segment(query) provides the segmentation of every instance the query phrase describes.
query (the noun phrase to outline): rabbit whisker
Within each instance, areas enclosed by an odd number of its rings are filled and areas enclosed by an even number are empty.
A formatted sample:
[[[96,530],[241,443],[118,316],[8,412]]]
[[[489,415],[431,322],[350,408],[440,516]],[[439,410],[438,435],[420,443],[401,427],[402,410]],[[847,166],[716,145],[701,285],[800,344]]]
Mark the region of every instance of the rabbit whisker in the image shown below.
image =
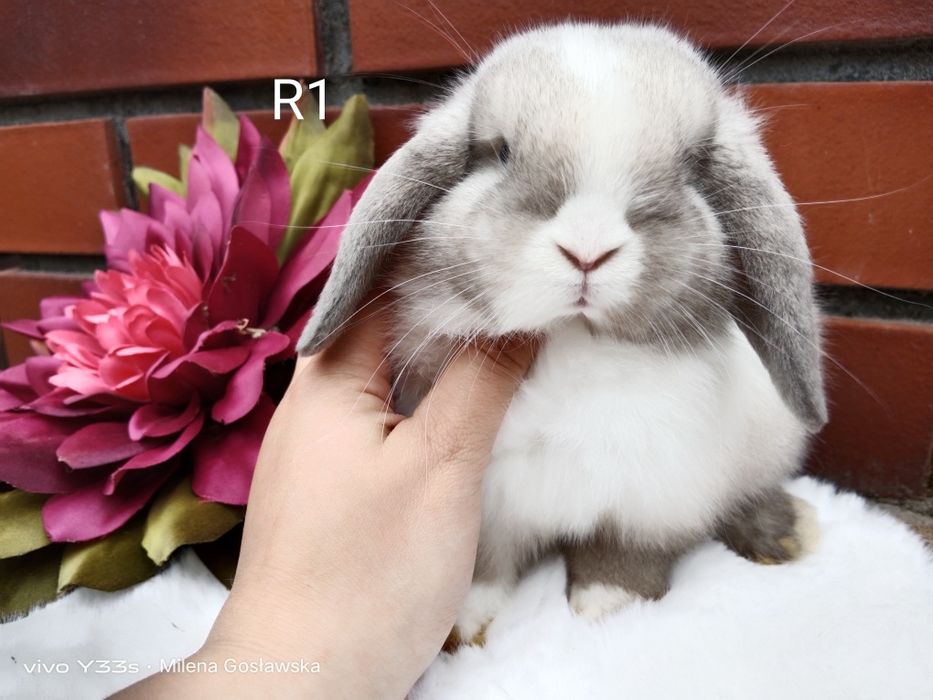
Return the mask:
[[[397,245],[407,244],[425,241],[450,240],[482,240],[481,236],[423,236],[425,237],[420,237],[404,239],[400,241],[392,243],[374,244],[362,247],[367,248],[390,247]]]
[[[465,261],[438,269],[429,271],[403,281],[381,292],[366,302],[358,309],[350,315],[332,331],[325,336],[323,340],[327,340],[342,330],[362,311],[380,298],[405,285],[434,274],[437,274],[467,265],[474,264],[473,261]]]
[[[791,255],[786,253],[754,247],[735,244],[721,243],[695,243],[699,246],[720,247],[757,252],[775,256],[795,261],[801,264],[808,265],[837,276],[857,286],[899,302],[933,310],[933,306],[920,302],[907,299],[863,283],[834,269],[820,265],[810,260]]]
[[[471,228],[469,225],[459,224],[427,219],[377,219],[373,220],[348,221],[342,224],[318,225],[298,225],[276,224],[256,220],[238,221],[238,224],[250,225],[250,224],[266,226],[277,230],[292,229],[305,229],[312,230],[342,228],[366,224],[381,223],[428,223],[436,225],[456,227]]]
[[[787,47],[805,40],[813,36],[824,32],[851,24],[853,22],[839,22],[814,30],[790,40],[778,46],[773,48],[762,55],[758,55],[761,51],[766,49],[772,44],[765,44],[760,47],[726,74],[723,76],[722,80],[727,83],[737,80],[741,74],[748,70],[753,66],[777,52],[782,50]]]
[[[449,18],[438,6],[433,0],[427,0],[435,12],[459,38],[463,45],[468,49],[468,53],[471,58],[471,62],[479,59],[479,53],[465,38]]]
[[[699,275],[703,279],[724,288],[732,293],[742,297],[756,305],[771,315],[795,333],[805,343],[835,365],[854,381],[875,401],[889,412],[891,408],[886,404],[861,380],[828,353],[811,341],[792,323],[769,307],[743,292],[716,280]],[[756,331],[755,332],[765,343],[769,342]]]
[[[419,184],[448,193],[450,190],[435,184],[410,177],[401,174],[379,169],[320,159],[315,159],[315,162],[364,172],[378,172],[383,173],[389,176],[394,177]]]
[[[770,25],[788,9],[794,4],[795,0],[790,0],[758,29],[758,30],[747,39],[728,57],[722,63],[723,67],[727,66],[735,57]]]
[[[463,56],[469,64],[473,59],[469,53],[455,40],[453,36],[446,32],[439,26],[410,7],[396,0],[397,5],[427,26],[435,31],[440,37],[444,39],[459,53]]]

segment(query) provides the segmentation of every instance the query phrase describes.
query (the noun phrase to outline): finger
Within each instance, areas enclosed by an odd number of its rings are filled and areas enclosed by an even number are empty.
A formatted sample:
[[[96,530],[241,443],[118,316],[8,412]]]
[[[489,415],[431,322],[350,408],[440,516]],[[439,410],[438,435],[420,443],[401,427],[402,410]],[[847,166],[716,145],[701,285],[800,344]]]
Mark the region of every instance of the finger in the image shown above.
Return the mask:
[[[323,380],[349,395],[358,396],[361,392],[373,395],[383,402],[388,398],[390,383],[390,368],[385,356],[389,319],[389,311],[385,302],[375,300],[329,345],[313,356],[297,359],[293,382],[305,377],[311,380]]]
[[[428,439],[428,444],[434,447],[436,459],[444,460],[464,458],[482,468],[513,395],[532,363],[538,343],[531,337],[521,338],[471,344],[462,350],[446,369],[410,419]]]

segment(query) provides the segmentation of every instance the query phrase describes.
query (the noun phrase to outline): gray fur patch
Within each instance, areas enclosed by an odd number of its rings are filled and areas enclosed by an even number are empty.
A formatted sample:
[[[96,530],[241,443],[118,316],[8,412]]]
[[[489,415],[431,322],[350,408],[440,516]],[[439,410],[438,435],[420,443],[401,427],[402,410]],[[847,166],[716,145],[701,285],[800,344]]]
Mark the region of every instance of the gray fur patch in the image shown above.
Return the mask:
[[[378,172],[355,208],[346,227],[331,274],[315,307],[314,314],[303,332],[298,344],[299,353],[307,355],[319,351],[348,322],[384,271],[394,246],[403,238],[434,200],[446,191],[463,175],[467,156],[467,136],[464,130],[463,106],[452,101],[437,108],[412,140],[395,153]]]
[[[568,570],[568,589],[574,587],[585,587],[592,584],[602,584],[621,587],[646,599],[660,599],[669,590],[671,573],[674,565],[687,548],[634,545],[627,542],[611,529],[603,526],[584,541],[566,543],[563,548]]]
[[[819,318],[813,292],[810,258],[800,221],[792,201],[780,182],[769,160],[759,145],[741,147],[741,137],[725,134],[710,150],[706,179],[702,180],[706,196],[716,211],[736,258],[740,261],[742,289],[735,296],[735,316],[763,361],[786,402],[813,432],[818,431],[827,421],[827,408],[823,388]]]
[[[798,541],[796,530],[797,515],[791,495],[778,486],[752,498],[726,516],[718,530],[717,538],[742,557],[761,563],[779,563],[791,560],[800,553],[802,544]]]

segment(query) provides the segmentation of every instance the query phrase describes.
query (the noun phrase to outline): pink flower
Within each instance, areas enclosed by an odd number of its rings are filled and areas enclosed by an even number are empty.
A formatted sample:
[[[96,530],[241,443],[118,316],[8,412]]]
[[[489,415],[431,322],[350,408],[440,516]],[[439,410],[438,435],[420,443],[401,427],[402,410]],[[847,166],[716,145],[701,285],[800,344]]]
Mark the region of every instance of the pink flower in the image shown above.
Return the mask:
[[[148,401],[150,397],[147,380],[148,370],[166,358],[174,359],[185,354],[184,332],[188,318],[201,302],[204,285],[189,262],[180,258],[174,251],[155,245],[144,255],[132,250],[129,255],[130,273],[115,271],[98,271],[95,275],[97,290],[90,293],[90,299],[79,301],[65,309],[65,317],[75,321],[78,330],[59,329],[46,333],[45,340],[54,357],[62,361],[62,367],[48,380],[53,386],[68,388],[77,394],[90,395],[106,393],[137,401]]]
[[[111,533],[139,511],[177,468],[191,468],[193,490],[204,499],[245,505],[258,448],[276,403],[268,366],[292,357],[296,340],[336,252],[340,233],[364,184],[344,194],[280,267],[276,252],[290,214],[290,178],[276,148],[242,117],[236,163],[200,128],[189,166],[187,195],[182,197],[153,184],[148,215],[127,209],[102,214],[108,270],[97,272],[82,298],[46,298],[38,321],[13,323],[8,326],[46,344],[51,355],[33,357],[0,375],[0,480],[25,491],[54,494],[43,507],[43,523],[53,541],[80,541]]]

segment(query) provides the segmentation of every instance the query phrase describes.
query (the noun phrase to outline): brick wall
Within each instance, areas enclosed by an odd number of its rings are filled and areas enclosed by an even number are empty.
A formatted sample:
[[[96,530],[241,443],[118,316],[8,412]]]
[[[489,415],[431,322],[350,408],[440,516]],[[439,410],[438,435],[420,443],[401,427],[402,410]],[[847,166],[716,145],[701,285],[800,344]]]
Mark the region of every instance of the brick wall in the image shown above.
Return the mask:
[[[101,262],[97,210],[136,203],[127,175],[134,163],[174,171],[177,143],[191,141],[202,84],[212,84],[236,109],[251,111],[262,131],[277,137],[284,127],[270,116],[272,77],[326,77],[331,112],[348,95],[363,89],[374,104],[378,157],[381,161],[408,135],[408,119],[468,57],[514,27],[572,16],[602,20],[655,19],[686,31],[721,60],[755,35],[734,57],[753,102],[770,116],[767,140],[792,195],[804,203],[882,195],[868,200],[802,207],[825,308],[832,421],[815,442],[810,469],[872,495],[929,498],[933,444],[933,82],[933,14],[925,0],[812,0],[794,3],[768,24],[786,1],[676,0],[663,4],[615,0],[433,0],[457,31],[452,31],[428,0],[264,0],[260,3],[235,0],[8,0],[0,8],[0,167],[0,319],[34,316],[39,297],[70,292]],[[22,339],[3,333],[5,359],[19,361],[29,349]]]

